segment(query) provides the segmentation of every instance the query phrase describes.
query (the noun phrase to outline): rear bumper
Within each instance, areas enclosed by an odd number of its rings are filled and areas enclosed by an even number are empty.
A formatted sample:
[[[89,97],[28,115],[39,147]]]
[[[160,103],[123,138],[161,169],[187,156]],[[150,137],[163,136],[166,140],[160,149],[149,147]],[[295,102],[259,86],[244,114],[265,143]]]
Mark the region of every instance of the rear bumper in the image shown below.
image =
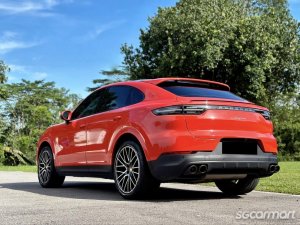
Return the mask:
[[[162,155],[156,160],[148,162],[150,171],[155,178],[163,182],[172,181],[203,181],[221,179],[228,179],[241,178],[241,176],[265,177],[270,176],[275,172],[270,172],[270,165],[277,165],[277,156],[271,153],[262,152],[260,148],[257,155],[222,154],[221,151],[222,147],[218,146],[216,150],[212,152],[198,152],[191,154],[170,154]],[[198,169],[200,165],[207,165],[207,171],[203,174],[197,172],[194,174],[187,174],[187,170],[193,165],[196,165]]]

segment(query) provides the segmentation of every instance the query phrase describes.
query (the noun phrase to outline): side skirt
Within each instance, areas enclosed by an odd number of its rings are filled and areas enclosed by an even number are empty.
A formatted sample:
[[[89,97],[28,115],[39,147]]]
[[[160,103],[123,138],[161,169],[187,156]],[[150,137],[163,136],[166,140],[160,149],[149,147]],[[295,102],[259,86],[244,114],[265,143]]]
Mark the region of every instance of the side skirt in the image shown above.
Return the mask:
[[[108,165],[103,165],[101,166],[66,166],[56,167],[56,170],[59,175],[67,176],[86,177],[96,177],[109,179],[113,179],[113,177],[112,166]]]

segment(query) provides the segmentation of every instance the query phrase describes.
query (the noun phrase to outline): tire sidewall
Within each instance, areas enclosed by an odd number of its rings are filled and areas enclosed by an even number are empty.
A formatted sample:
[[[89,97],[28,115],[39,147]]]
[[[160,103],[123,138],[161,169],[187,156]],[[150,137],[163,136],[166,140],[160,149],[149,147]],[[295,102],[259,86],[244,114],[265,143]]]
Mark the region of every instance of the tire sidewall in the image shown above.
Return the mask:
[[[38,175],[38,179],[41,186],[45,187],[49,186],[50,182],[51,182],[51,178],[52,178],[55,171],[54,168],[54,161],[53,154],[50,148],[51,147],[46,146],[42,148],[38,156],[38,172],[37,170]],[[46,151],[47,153],[48,151],[51,161],[51,165],[49,178],[47,182],[45,183],[42,182],[39,174],[40,155]]]
[[[231,195],[241,195],[246,194],[254,190],[257,185],[260,179],[251,177],[246,177],[246,178],[238,180],[238,181],[236,184],[234,183],[230,180],[223,180],[215,182],[216,185],[223,193]]]
[[[123,197],[128,198],[138,195],[142,187],[145,176],[145,160],[140,146],[134,142],[132,141],[125,141],[118,149],[115,155],[113,165],[113,169],[114,179],[116,187],[119,192]],[[116,176],[116,172],[115,170],[117,154],[126,146],[128,146],[132,147],[137,154],[138,159],[140,168],[139,169],[139,175],[138,179],[137,184],[133,190],[129,193],[124,193],[120,188],[117,182]]]

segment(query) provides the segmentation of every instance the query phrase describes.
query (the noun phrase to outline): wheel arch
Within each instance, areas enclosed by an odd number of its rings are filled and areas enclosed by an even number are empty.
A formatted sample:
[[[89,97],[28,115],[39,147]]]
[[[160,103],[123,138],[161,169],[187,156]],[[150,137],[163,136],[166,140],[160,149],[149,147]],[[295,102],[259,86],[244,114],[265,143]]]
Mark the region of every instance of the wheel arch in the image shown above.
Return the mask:
[[[146,160],[148,159],[148,150],[146,146],[146,142],[144,138],[141,133],[136,130],[125,129],[124,131],[118,133],[112,140],[110,144],[109,151],[109,156],[110,164],[113,165],[113,161],[117,150],[124,141],[130,140],[134,141],[140,146],[142,150]]]
[[[39,156],[41,149],[47,146],[50,147],[51,151],[52,149],[52,148],[49,142],[45,140],[41,142],[38,148],[37,153],[37,158]]]
[[[47,137],[41,137],[41,138],[38,143],[37,145],[36,156],[36,162],[37,160],[39,155],[42,148],[46,146],[49,146],[52,152],[54,157],[55,157],[54,150],[52,143],[50,138],[46,136]]]

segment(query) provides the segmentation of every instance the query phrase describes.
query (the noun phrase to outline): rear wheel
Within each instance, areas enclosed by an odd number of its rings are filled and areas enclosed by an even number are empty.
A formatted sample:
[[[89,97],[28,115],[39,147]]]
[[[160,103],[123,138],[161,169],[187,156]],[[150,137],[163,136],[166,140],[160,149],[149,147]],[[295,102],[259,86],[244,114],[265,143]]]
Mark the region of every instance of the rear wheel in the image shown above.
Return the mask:
[[[58,187],[59,187],[63,184],[65,177],[66,176],[62,176],[58,175],[55,169],[53,155],[51,150],[49,146],[44,146],[40,152],[38,159],[38,177],[40,185],[45,188]]]
[[[219,180],[215,182],[216,186],[224,193],[230,195],[240,195],[248,193],[254,190],[258,184],[259,180],[260,179],[256,178],[246,177],[247,178],[236,180]]]
[[[153,192],[159,188],[160,183],[152,177],[148,168],[147,163],[143,154],[140,146],[136,142],[132,141],[126,141],[119,147],[116,153],[114,160],[114,178],[116,186],[120,194],[125,198],[129,199],[133,199],[145,197]]]

